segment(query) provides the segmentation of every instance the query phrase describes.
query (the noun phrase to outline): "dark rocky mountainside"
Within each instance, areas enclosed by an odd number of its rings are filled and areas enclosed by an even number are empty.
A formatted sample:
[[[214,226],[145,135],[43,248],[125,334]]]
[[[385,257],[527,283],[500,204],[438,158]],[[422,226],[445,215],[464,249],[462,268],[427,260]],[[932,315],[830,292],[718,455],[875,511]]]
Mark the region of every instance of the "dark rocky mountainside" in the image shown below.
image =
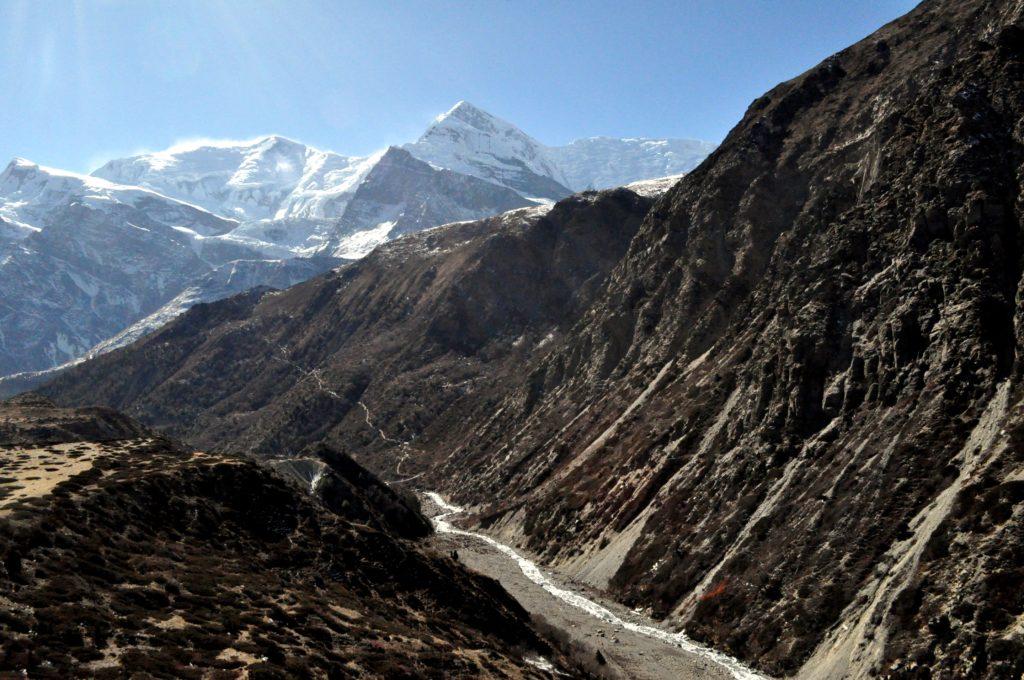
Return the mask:
[[[647,218],[599,304],[590,310],[567,344],[538,362],[528,383],[500,405],[484,426],[466,429],[448,464],[434,475],[462,499],[485,503],[484,523],[618,595],[684,626],[690,633],[776,674],[801,672],[809,677],[861,677],[873,673],[912,677],[1015,677],[1024,670],[1022,500],[1021,322],[1024,5],[1012,2],[927,2],[905,17],[756,101],[717,152],[671,191]]]
[[[393,480],[423,466],[422,452],[400,444],[416,436],[441,413],[467,412],[518,379],[522,365],[567,330],[600,288],[609,270],[622,256],[653,199],[622,189],[570,197],[549,210],[526,209],[483,221],[457,224],[405,237],[384,246],[357,263],[280,293],[255,292],[211,305],[200,305],[142,342],[74,368],[45,390],[67,402],[109,404],[199,445],[279,457],[299,453],[303,447],[323,441],[353,453]]]
[[[476,506],[479,525],[701,639],[772,673],[814,677],[1019,677],[1024,670],[1024,433],[1022,244],[1024,237],[1024,5],[1016,0],[933,0],[756,101],[718,150],[653,206],[620,258],[609,248],[589,276],[560,289],[544,284],[558,258],[521,257],[523,242],[495,224],[461,225],[399,241],[340,273],[256,302],[242,298],[201,310],[117,355],[81,367],[47,389],[61,402],[115,406],[200,441],[236,441],[244,449],[286,455],[289,440],[346,439],[347,450],[391,476],[426,472],[418,481]],[[613,212],[608,195],[570,198],[533,226],[538,235],[585,200],[598,233],[632,235],[632,211]],[[382,264],[397,256],[409,257],[408,275]],[[456,248],[459,233],[476,229],[475,241]],[[422,259],[432,249],[451,251],[441,259]]]
[[[112,413],[60,410],[38,398],[0,404],[0,602],[0,676],[51,678],[88,677],[218,678],[353,677],[550,677],[525,661],[524,655],[546,654],[558,665],[564,659],[534,632],[525,611],[494,582],[469,572],[449,558],[433,554],[412,541],[430,528],[417,509],[342,455],[329,454],[316,495],[253,461],[184,449]],[[43,433],[31,442],[30,432]]]

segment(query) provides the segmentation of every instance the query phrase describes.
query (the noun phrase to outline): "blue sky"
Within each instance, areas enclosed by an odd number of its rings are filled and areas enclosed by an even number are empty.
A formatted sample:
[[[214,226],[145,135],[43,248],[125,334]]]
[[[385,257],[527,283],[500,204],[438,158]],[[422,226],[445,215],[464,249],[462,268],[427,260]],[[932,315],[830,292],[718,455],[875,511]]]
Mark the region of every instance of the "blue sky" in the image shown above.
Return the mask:
[[[555,145],[591,135],[689,137],[719,141],[740,117],[752,99],[914,7],[910,0],[809,0],[543,1],[493,0],[376,2],[168,0],[0,0],[0,164],[15,155],[65,169],[88,171],[105,160],[198,137],[243,139],[274,132],[341,153],[360,154],[415,138],[434,117],[462,98],[513,122],[543,142]]]

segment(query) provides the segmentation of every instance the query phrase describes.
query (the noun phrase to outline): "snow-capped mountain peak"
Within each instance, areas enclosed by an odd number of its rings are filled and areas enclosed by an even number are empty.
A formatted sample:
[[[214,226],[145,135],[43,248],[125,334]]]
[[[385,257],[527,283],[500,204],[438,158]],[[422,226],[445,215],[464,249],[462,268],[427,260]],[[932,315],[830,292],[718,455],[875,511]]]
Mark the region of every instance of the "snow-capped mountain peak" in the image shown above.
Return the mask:
[[[188,203],[170,198],[149,189],[116,183],[103,178],[46,167],[22,158],[14,158],[0,175],[0,219],[19,228],[20,236],[26,236],[45,227],[56,212],[73,203],[81,203],[102,209],[120,205],[135,207],[146,206],[146,210],[168,224],[183,226],[201,235],[221,234],[237,224]]]
[[[251,140],[231,142],[203,141],[176,145],[168,150],[111,161],[93,173],[97,177],[153,189],[161,193],[202,206],[212,211],[245,220],[298,217],[317,218],[339,216],[344,209],[345,198],[355,180],[365,172],[365,157],[348,157],[314,148],[280,135],[270,135]]]
[[[116,184],[103,179],[43,166],[21,157],[14,157],[0,175],[0,195],[8,196],[12,193],[18,193],[25,194],[41,188],[55,180],[65,185],[92,189],[103,191],[115,188]]]
[[[320,153],[301,144],[280,136],[265,137],[247,151],[228,183],[236,187],[262,186],[266,184],[292,185],[298,181],[304,173],[307,160],[311,154]]]
[[[244,222],[271,220],[320,220],[341,218],[362,182],[384,155],[386,150],[367,156],[346,156],[312,147],[281,135],[273,134],[246,140],[197,140],[176,144],[167,150],[114,160],[94,172],[93,176],[123,185],[139,186]],[[528,200],[556,201],[575,190],[615,186],[642,179],[690,171],[715,145],[695,140],[593,137],[559,147],[546,146],[507,121],[463,100],[435,118],[418,140],[402,147],[416,158],[438,168],[473,177],[513,190]]]
[[[200,299],[192,292],[198,279],[239,259],[259,261],[248,283],[290,283],[293,279],[274,278],[277,268],[261,260],[322,255],[354,259],[398,235],[457,221],[477,219],[558,199],[576,190],[609,186],[688,171],[710,150],[710,145],[679,140],[591,138],[562,147],[547,147],[512,124],[463,100],[433,120],[418,141],[365,156],[345,156],[275,134],[244,140],[191,139],[162,150],[110,161],[90,175],[56,170],[17,157],[0,172],[0,295],[7,307],[0,314],[0,374],[49,367],[77,357],[91,347],[131,328],[145,328]],[[285,268],[299,277],[311,275],[315,269],[296,261]],[[640,192],[660,192],[672,179],[634,186]],[[228,294],[228,289],[216,285],[210,295]]]
[[[413,155],[436,166],[450,169],[511,188],[526,196],[557,200],[568,193],[589,188],[607,188],[645,179],[661,177],[691,170],[715,148],[715,144],[698,140],[595,137],[577,140],[565,146],[545,146],[512,124],[465,101],[461,101],[446,112],[435,118],[424,134],[414,143],[405,146]]]
[[[416,157],[438,167],[449,169],[513,189],[529,197],[557,199],[569,194],[562,171],[548,158],[543,145],[512,124],[465,101],[461,101],[437,118],[417,141],[404,147]]]
[[[460,100],[451,109],[435,117],[435,124],[440,124],[451,118],[461,121],[479,129],[490,129],[495,131],[501,128],[510,128],[518,130],[515,126],[483,110],[464,100]]]

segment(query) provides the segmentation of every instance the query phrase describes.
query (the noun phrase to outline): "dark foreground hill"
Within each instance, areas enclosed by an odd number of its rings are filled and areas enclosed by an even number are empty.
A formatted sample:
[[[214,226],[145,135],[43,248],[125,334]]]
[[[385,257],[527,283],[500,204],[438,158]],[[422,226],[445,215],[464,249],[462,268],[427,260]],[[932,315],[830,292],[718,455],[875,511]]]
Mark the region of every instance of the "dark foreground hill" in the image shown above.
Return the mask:
[[[200,439],[243,442],[246,449],[282,452],[292,430],[329,440],[350,431],[349,450],[390,475],[425,472],[418,480],[476,505],[479,524],[612,594],[770,672],[814,677],[1019,677],[1024,670],[1024,302],[1024,5],[1014,0],[929,0],[906,16],[756,100],[717,151],[653,206],[625,248],[606,250],[589,277],[566,277],[557,253],[587,256],[579,240],[533,252],[494,224],[464,225],[381,248],[360,267],[249,305],[240,299],[207,309],[116,356],[80,368],[48,389],[63,401],[117,406]],[[605,196],[594,199],[582,223],[604,235],[635,222]],[[405,245],[433,255],[406,269],[378,265]],[[565,222],[532,221],[524,233],[542,234]],[[501,249],[477,248],[485,228]],[[353,345],[354,327],[376,329]],[[453,235],[481,229],[466,245]]]
[[[413,540],[430,530],[418,509],[343,456],[324,456],[326,465],[312,490],[248,460],[184,449],[112,413],[59,410],[39,398],[0,403],[0,664],[0,676],[44,678],[97,677],[225,678],[372,677],[549,677],[523,659],[540,654],[562,660],[531,628],[526,613],[493,581],[468,572],[454,561],[428,552]]]

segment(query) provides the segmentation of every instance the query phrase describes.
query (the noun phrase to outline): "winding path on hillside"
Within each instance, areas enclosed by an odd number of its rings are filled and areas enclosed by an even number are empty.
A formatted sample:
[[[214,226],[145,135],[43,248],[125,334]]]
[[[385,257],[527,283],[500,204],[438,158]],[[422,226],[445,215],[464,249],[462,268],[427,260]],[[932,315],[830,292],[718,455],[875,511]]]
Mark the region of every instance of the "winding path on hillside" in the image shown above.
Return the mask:
[[[459,559],[468,566],[497,580],[532,614],[539,614],[551,623],[602,654],[611,666],[630,678],[657,680],[717,679],[762,680],[766,677],[748,668],[733,658],[695,642],[682,634],[665,630],[614,603],[598,603],[593,594],[563,582],[558,576],[547,573],[519,552],[487,535],[455,527],[450,520],[464,511],[433,492],[425,492],[425,509],[432,517],[437,533],[434,540],[439,549],[458,552]]]

